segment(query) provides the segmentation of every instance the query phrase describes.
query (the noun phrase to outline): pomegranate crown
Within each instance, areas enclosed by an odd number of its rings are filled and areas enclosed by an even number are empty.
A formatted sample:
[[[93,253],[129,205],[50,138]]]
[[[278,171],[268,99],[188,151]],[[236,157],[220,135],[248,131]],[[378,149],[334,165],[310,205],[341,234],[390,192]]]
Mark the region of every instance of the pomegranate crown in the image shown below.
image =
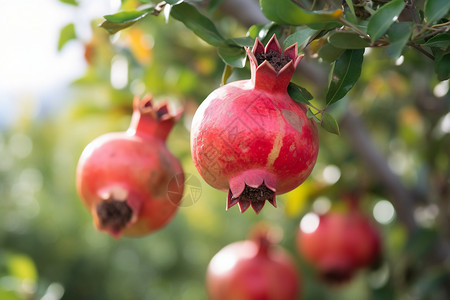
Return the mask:
[[[165,101],[156,105],[153,103],[153,99],[151,95],[147,94],[142,99],[136,96],[133,101],[133,113],[130,126],[127,132],[132,135],[136,134],[141,135],[149,135],[160,138],[164,140],[166,139],[172,128],[181,116],[182,110],[178,110],[175,114],[171,114],[169,106],[167,101]]]
[[[298,55],[298,47],[297,43],[290,46],[283,51],[277,39],[275,33],[264,48],[264,46],[259,39],[256,39],[253,48],[245,48],[250,61],[252,77],[252,81],[257,89],[261,89],[273,92],[285,92],[294,72],[304,55]]]

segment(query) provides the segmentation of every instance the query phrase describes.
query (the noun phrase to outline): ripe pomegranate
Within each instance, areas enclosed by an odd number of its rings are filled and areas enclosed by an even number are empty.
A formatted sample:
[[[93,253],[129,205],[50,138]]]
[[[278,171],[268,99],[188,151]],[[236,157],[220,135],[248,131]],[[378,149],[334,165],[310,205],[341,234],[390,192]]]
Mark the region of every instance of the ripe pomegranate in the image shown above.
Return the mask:
[[[301,222],[297,237],[297,245],[300,255],[307,261],[316,267],[321,278],[327,282],[332,283],[338,283],[348,281],[358,269],[373,265],[380,258],[380,236],[376,229],[366,217],[356,210],[353,209],[344,213],[332,212],[322,215],[317,215],[313,213],[309,213],[304,216]]]
[[[133,103],[133,113],[129,129],[125,132],[108,133],[97,138],[86,147],[82,154],[77,167],[77,189],[81,198],[93,216],[94,222],[98,230],[107,232],[118,239],[123,234],[129,236],[137,236],[147,234],[161,228],[171,220],[177,210],[182,197],[184,186],[184,174],[179,161],[170,153],[165,144],[166,139],[170,131],[180,116],[180,112],[171,116],[166,102],[158,106],[153,106],[151,96],[147,96],[140,100],[137,96]]]
[[[246,48],[251,67],[251,80],[240,80],[225,85],[212,92],[199,107],[194,116],[191,131],[191,151],[194,164],[205,181],[215,188],[228,192],[226,210],[238,203],[242,213],[251,205],[255,212],[259,213],[267,200],[276,207],[275,194],[285,193],[299,186],[310,174],[315,164],[318,152],[318,142],[317,129],[313,120],[307,118],[305,105],[296,102],[287,94],[287,87],[296,68],[303,56],[298,56],[297,43],[283,51],[274,35],[265,47],[257,38],[253,49]]]
[[[295,263],[289,253],[282,248],[273,244],[268,237],[264,235],[260,235],[254,239],[236,242],[228,245],[219,251],[212,259],[208,267],[206,277],[206,287],[210,300],[290,300],[299,299],[300,289],[300,278],[295,268]]]

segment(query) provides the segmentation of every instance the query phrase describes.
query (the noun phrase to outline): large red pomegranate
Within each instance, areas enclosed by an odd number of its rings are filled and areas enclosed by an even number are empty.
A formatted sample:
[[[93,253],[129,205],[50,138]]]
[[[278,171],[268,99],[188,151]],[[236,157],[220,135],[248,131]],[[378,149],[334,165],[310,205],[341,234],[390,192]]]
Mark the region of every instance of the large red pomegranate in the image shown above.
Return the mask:
[[[257,39],[252,50],[247,49],[251,67],[251,80],[240,80],[225,85],[212,92],[199,107],[193,119],[191,131],[191,150],[194,163],[199,172],[206,182],[215,188],[228,192],[227,209],[238,203],[242,213],[251,205],[258,214],[267,200],[276,207],[275,194],[285,193],[299,186],[310,174],[315,164],[318,152],[318,139],[317,130],[313,120],[307,118],[305,105],[296,102],[287,94],[287,87],[296,68],[303,56],[298,56],[297,43],[283,52],[274,34],[266,47]]]
[[[155,231],[169,222],[176,212],[182,197],[184,185],[184,177],[182,168],[178,159],[171,154],[165,144],[165,140],[180,114],[170,115],[167,103],[157,106],[153,106],[151,97],[147,96],[140,100],[137,96],[134,100],[133,114],[129,128],[126,132],[108,133],[97,138],[86,147],[82,154],[77,167],[77,189],[81,198],[93,216],[94,222],[98,230],[105,231],[118,239],[121,235],[135,236],[142,235]]]
[[[212,259],[208,266],[206,278],[206,285],[208,294],[210,300],[298,300],[300,293],[300,277],[295,267],[295,263],[289,253],[282,248],[273,244],[267,236],[262,235],[251,240],[240,241],[228,245],[219,251]]]
[[[347,212],[331,212],[321,215],[317,215],[313,213],[309,213],[305,215],[301,222],[297,237],[297,244],[299,252],[304,259],[316,267],[321,278],[327,282],[336,283],[348,281],[354,274],[359,269],[373,265],[380,256],[380,237],[378,232],[369,219],[354,208]]]

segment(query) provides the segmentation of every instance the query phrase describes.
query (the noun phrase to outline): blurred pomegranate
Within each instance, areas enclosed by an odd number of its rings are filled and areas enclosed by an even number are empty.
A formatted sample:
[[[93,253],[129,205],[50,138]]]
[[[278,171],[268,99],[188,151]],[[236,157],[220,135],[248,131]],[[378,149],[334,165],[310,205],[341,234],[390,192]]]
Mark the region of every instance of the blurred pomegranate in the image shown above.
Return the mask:
[[[210,300],[295,300],[299,299],[300,291],[300,278],[295,267],[295,263],[289,253],[280,247],[273,244],[265,233],[258,233],[250,240],[241,241],[230,244],[219,251],[212,259],[207,269],[206,282],[207,291]]]
[[[134,108],[130,126],[126,132],[108,133],[97,138],[86,147],[80,158],[77,169],[77,190],[82,200],[93,216],[94,222],[98,230],[105,231],[118,239],[121,235],[136,236],[147,234],[159,229],[168,223],[174,215],[182,198],[184,186],[184,175],[179,160],[171,154],[165,144],[165,140],[180,114],[174,116],[170,115],[167,103],[157,106],[153,106],[151,97],[148,96],[141,100],[136,97],[134,101]]]
[[[351,209],[350,211],[342,213],[336,212],[330,212],[323,215],[317,215],[313,213],[309,213],[304,216],[301,222],[297,237],[297,244],[300,255],[317,269],[321,277],[326,281],[332,283],[344,282],[350,280],[354,274],[358,269],[370,266],[376,262],[380,255],[380,236],[376,229],[367,218],[356,209]]]

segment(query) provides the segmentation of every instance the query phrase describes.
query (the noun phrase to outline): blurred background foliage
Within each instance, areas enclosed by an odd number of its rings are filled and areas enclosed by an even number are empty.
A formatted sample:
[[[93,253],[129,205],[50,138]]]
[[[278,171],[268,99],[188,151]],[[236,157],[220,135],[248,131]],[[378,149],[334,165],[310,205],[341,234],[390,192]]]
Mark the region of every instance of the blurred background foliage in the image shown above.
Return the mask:
[[[112,35],[98,25],[102,20],[100,15],[89,25],[92,31],[89,41],[76,36],[76,27],[70,24],[62,28],[59,48],[61,52],[72,43],[83,44],[85,74],[68,87],[54,112],[37,119],[31,106],[25,105],[16,120],[0,129],[0,300],[29,299],[167,299],[192,300],[207,299],[204,284],[205,270],[212,256],[227,244],[244,239],[254,224],[265,221],[284,233],[281,243],[295,258],[302,276],[303,299],[446,299],[449,276],[449,260],[437,261],[433,255],[440,239],[449,242],[449,221],[450,123],[448,81],[438,81],[430,59],[408,48],[398,60],[389,58],[381,47],[366,51],[361,78],[344,100],[330,107],[331,113],[338,119],[344,119],[348,107],[352,107],[366,126],[368,135],[393,172],[412,193],[422,200],[407,208],[420,228],[412,232],[399,221],[390,195],[349,143],[348,132],[338,137],[319,128],[320,150],[318,161],[310,179],[294,191],[279,197],[277,209],[267,205],[258,216],[250,211],[242,215],[236,207],[225,212],[225,193],[214,190],[202,181],[191,161],[189,143],[189,126],[198,104],[220,84],[224,66],[215,49],[198,38],[181,23],[171,18],[166,22],[163,16],[143,19],[139,24]],[[132,97],[151,93],[156,100],[169,99],[174,106],[183,106],[185,114],[168,138],[168,147],[181,161],[186,173],[198,177],[201,182],[201,195],[197,202],[183,204],[174,220],[162,230],[146,237],[114,239],[95,230],[90,216],[77,196],[74,183],[76,164],[82,150],[92,139],[106,132],[126,130],[130,120]],[[342,207],[340,199],[347,191],[356,189],[362,193],[361,206],[366,214],[378,224],[383,240],[383,259],[379,266],[359,273],[350,283],[331,287],[317,280],[314,271],[297,255],[295,237],[301,217],[311,210],[321,212]],[[323,107],[325,93],[310,70],[330,71],[331,65],[308,52],[304,62],[310,69],[299,69],[294,79],[310,90],[319,106]],[[244,37],[248,29],[219,6],[210,10],[202,3],[198,3],[203,13],[213,18],[220,32],[229,37]],[[229,81],[250,77],[247,67],[234,71]],[[142,2],[129,0],[122,3],[122,10],[134,9]],[[72,5],[76,1],[61,1]],[[72,10],[82,9],[74,4]]]

